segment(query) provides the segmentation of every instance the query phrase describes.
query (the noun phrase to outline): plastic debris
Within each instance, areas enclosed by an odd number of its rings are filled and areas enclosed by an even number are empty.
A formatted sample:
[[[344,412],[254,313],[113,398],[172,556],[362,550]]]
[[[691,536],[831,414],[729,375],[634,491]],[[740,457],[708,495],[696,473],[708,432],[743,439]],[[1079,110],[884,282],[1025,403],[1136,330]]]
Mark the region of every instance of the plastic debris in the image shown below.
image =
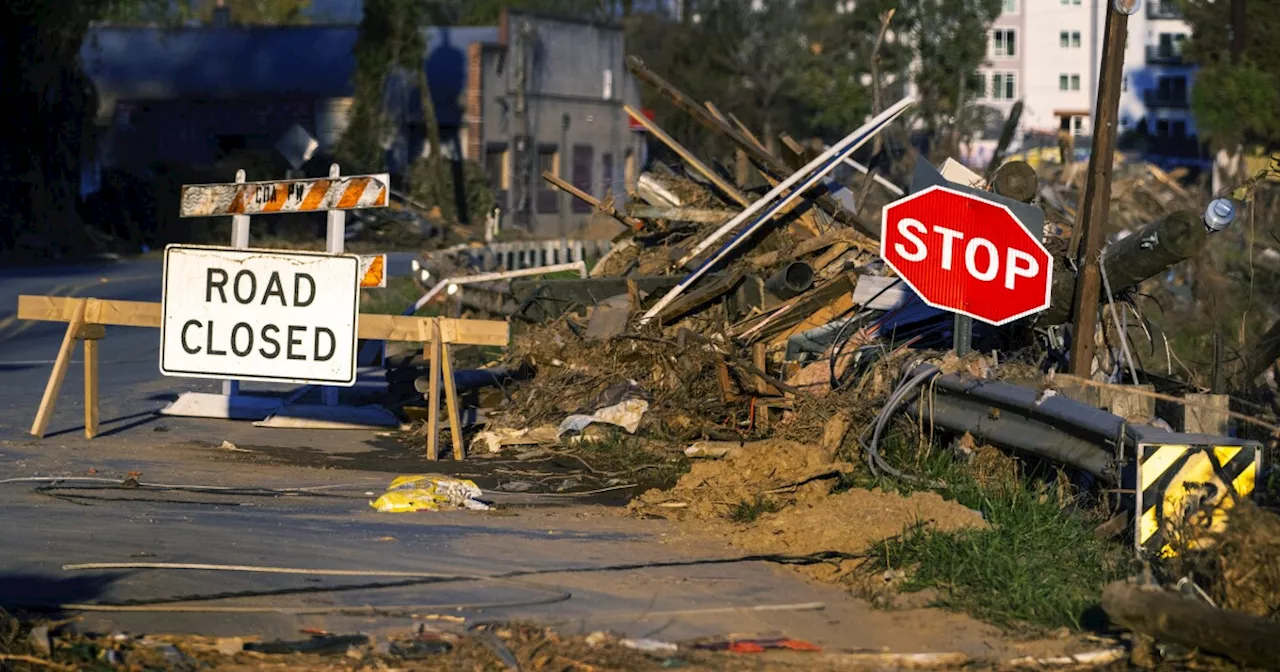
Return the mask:
[[[429,475],[404,475],[393,480],[384,494],[370,505],[380,512],[401,512],[434,511],[451,508],[463,508],[471,510],[488,510],[492,507],[476,499],[484,493],[473,481],[428,474]]]

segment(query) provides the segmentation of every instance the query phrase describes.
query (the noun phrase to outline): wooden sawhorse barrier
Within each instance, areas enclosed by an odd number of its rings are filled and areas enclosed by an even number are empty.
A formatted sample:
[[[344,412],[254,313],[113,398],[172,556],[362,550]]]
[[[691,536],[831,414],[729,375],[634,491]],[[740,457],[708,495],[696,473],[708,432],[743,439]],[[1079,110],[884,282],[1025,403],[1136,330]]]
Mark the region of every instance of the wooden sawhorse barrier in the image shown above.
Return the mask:
[[[18,304],[18,319],[64,322],[68,325],[51,374],[31,429],[32,436],[43,437],[47,431],[56,401],[78,341],[85,343],[85,436],[92,439],[98,434],[99,416],[99,341],[105,337],[105,326],[160,328],[162,319],[160,303],[65,297],[21,295]],[[444,391],[454,459],[464,459],[460,413],[450,353],[450,345],[506,346],[509,342],[509,325],[504,321],[402,316],[361,313],[358,328],[358,339],[424,343],[425,354],[430,357],[431,382],[427,400],[429,407],[427,449],[428,459],[438,459],[440,380],[444,380]]]

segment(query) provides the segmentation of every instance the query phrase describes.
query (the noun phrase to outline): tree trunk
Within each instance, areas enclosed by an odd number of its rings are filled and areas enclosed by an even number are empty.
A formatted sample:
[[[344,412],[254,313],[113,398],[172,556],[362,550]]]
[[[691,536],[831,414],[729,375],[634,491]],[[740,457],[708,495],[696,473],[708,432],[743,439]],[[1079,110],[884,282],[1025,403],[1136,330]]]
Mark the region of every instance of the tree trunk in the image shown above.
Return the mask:
[[[0,81],[5,82],[7,118],[0,128],[0,196],[5,204],[0,231],[0,249],[33,248],[57,258],[83,250],[86,241],[76,208],[82,159],[84,131],[94,99],[92,86],[78,64],[80,48],[87,32],[89,9],[82,7],[38,7],[16,2],[0,10]]]

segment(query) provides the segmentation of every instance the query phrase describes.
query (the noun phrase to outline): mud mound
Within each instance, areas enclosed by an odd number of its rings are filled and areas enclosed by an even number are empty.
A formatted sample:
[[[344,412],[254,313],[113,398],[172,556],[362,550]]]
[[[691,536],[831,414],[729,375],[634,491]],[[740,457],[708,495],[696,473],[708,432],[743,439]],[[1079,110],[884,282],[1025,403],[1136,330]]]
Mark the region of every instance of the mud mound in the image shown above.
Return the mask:
[[[708,521],[726,519],[735,505],[770,496],[780,502],[817,500],[824,497],[830,488],[830,482],[822,477],[853,469],[852,465],[833,462],[832,451],[815,446],[780,440],[771,440],[751,443],[731,451],[722,459],[696,461],[672,490],[649,490],[632,503],[632,510],[667,517]]]
[[[1179,553],[1170,563],[1171,576],[1193,576],[1220,607],[1268,618],[1280,618],[1280,515],[1243,500],[1239,505],[1213,516],[1204,516],[1199,522],[1225,519],[1225,526],[1220,531],[1191,537],[1186,541],[1175,540]],[[1196,543],[1189,540],[1205,537],[1208,543]]]
[[[907,497],[879,490],[853,489],[812,501],[799,503],[776,513],[766,514],[753,524],[741,526],[734,532],[731,543],[756,552],[795,555],[807,555],[824,551],[836,551],[855,554],[886,538],[898,535],[918,524],[940,531],[986,528],[987,524],[980,513],[933,493],[917,492]]]

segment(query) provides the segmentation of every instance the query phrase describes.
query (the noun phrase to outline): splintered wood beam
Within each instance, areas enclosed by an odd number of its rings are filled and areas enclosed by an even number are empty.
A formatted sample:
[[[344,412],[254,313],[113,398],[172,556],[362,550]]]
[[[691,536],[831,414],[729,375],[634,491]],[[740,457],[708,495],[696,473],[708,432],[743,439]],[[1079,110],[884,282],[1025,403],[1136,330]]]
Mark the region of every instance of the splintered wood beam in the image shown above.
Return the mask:
[[[624,105],[624,109],[630,117],[640,124],[653,136],[659,140],[684,160],[689,166],[712,182],[720,190],[740,205],[745,207],[752,202],[749,198],[708,166],[701,161],[686,148],[672,138],[655,123],[637,110],[628,105]]]
[[[159,328],[161,324],[161,303],[147,302],[21,295],[19,299],[18,319],[69,322],[73,319],[81,303],[85,304],[82,322],[97,325]],[[463,345],[506,346],[509,342],[509,325],[506,321],[439,318],[443,342]],[[361,313],[358,328],[358,338],[368,340],[381,340],[407,342],[422,341],[418,323],[432,318]]]
[[[548,171],[544,171],[541,176],[544,180],[586,203],[596,210],[611,216],[638,231],[644,227],[644,223],[626,215],[611,206],[605,207],[599,199],[597,199],[558,177]]]
[[[631,55],[627,61],[629,69],[637,78],[658,90],[678,107],[692,116],[711,131],[725,136],[737,144],[753,158],[776,174],[784,176],[792,173],[783,161],[766,150],[758,141],[754,142],[736,129],[722,123],[708,110],[648,68],[640,58]],[[827,194],[823,194],[816,199],[820,207],[842,223],[856,226],[871,235],[878,235],[880,227],[873,227],[843,208]]]

